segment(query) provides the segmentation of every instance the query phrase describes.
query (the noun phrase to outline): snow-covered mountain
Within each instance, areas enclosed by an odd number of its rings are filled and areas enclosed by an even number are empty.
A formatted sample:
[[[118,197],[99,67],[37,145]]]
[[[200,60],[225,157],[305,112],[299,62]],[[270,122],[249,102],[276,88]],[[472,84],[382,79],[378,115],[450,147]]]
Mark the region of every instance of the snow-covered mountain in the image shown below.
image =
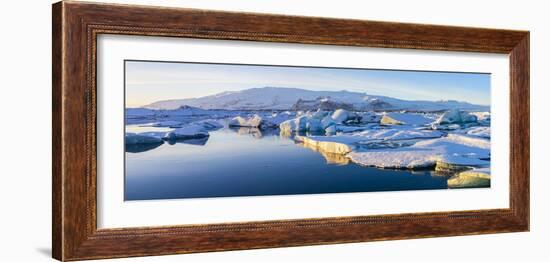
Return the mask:
[[[163,109],[167,110],[180,108],[182,106],[190,106],[205,109],[250,110],[260,110],[264,109],[279,110],[315,110],[319,108],[326,110],[333,110],[340,108],[351,110],[413,110],[432,111],[452,109],[473,110],[479,110],[488,111],[490,106],[485,106],[450,100],[448,101],[423,101],[405,100],[383,96],[374,96],[359,92],[339,91],[315,91],[295,88],[273,87],[265,87],[261,88],[253,88],[240,91],[228,92],[223,92],[218,94],[196,98],[168,100],[155,102],[143,107],[150,109]]]

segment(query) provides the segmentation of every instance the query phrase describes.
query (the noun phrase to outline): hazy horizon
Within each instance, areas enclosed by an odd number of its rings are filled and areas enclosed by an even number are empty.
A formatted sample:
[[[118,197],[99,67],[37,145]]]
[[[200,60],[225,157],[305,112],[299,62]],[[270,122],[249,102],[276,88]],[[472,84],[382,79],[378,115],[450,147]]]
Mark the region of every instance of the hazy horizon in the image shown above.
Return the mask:
[[[172,100],[201,97],[229,91],[240,91],[253,88],[273,87],[286,88],[295,88],[316,91],[343,91],[356,92],[397,98],[407,100],[424,100],[428,101],[451,100],[461,101],[479,105],[490,105],[490,75],[485,73],[467,73],[365,69],[333,68],[256,65],[193,63],[174,62],[125,61],[126,107],[139,107],[163,100]]]

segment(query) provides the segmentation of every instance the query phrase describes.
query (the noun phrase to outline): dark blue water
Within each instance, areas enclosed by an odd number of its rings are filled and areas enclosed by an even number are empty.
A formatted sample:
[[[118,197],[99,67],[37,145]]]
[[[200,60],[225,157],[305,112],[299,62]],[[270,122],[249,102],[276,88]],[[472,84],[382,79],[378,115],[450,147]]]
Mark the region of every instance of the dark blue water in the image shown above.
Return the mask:
[[[134,148],[126,154],[125,200],[139,200],[216,197],[274,195],[357,192],[438,189],[447,188],[447,177],[437,176],[428,171],[387,170],[363,167],[348,161],[345,157],[320,153],[296,143],[291,139],[274,134],[262,133],[257,130],[244,129],[223,129],[211,132],[208,139],[185,141],[173,144],[165,143],[159,146],[154,145],[147,148]]]

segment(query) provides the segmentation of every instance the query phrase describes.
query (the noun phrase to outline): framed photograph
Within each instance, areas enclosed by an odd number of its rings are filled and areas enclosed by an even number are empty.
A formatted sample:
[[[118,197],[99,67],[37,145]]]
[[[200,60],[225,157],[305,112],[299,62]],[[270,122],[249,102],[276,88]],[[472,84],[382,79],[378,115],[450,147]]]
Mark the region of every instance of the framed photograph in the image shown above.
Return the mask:
[[[189,9],[69,2],[53,4],[53,257],[61,261],[385,240],[529,231],[529,32],[506,30],[212,11]]]

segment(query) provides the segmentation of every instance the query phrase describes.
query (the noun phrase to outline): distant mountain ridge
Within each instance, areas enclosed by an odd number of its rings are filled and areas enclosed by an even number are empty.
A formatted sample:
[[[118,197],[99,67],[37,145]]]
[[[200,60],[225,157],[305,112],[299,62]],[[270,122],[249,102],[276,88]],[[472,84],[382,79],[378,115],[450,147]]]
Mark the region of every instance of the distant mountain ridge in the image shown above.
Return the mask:
[[[479,105],[451,100],[447,101],[435,101],[405,100],[384,96],[375,96],[364,93],[357,92],[341,91],[315,91],[296,88],[276,87],[263,87],[261,88],[253,88],[240,91],[228,91],[212,95],[196,98],[166,100],[155,102],[145,106],[143,108],[170,110],[179,108],[182,106],[189,106],[206,109],[249,110],[314,110],[318,109],[327,110],[334,110],[338,108],[361,111],[376,110],[409,110],[434,111],[451,109],[474,110],[479,110],[488,111],[490,106]]]

